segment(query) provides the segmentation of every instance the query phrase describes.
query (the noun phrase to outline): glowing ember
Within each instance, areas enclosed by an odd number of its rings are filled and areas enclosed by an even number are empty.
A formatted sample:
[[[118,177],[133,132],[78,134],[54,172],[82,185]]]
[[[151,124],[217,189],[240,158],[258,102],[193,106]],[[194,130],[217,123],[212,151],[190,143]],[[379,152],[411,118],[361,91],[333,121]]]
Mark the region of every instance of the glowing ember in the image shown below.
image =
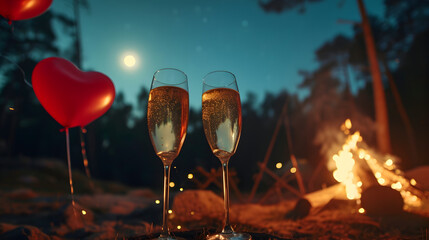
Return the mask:
[[[88,213],[84,210],[80,211],[82,212],[82,215],[86,215]]]
[[[352,128],[352,124],[350,119],[346,119],[346,120],[344,124],[347,129],[351,129]]]
[[[392,159],[388,159],[387,161],[386,159],[385,165],[388,166],[392,166],[393,164],[393,160]]]
[[[417,183],[415,179],[412,179],[411,178],[410,183],[412,186],[416,186]]]
[[[397,183],[392,183],[391,186],[391,188],[397,190],[401,190],[402,186],[403,185],[399,182],[395,182]]]

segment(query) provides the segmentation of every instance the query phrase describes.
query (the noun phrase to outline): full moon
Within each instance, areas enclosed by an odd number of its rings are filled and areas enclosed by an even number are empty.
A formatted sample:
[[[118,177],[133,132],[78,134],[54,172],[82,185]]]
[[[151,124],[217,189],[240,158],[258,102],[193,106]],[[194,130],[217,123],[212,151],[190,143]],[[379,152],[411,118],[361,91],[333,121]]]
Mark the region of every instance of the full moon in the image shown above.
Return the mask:
[[[135,66],[136,62],[136,60],[134,56],[132,55],[129,55],[125,56],[123,60],[125,65],[126,66],[131,68],[131,67]]]

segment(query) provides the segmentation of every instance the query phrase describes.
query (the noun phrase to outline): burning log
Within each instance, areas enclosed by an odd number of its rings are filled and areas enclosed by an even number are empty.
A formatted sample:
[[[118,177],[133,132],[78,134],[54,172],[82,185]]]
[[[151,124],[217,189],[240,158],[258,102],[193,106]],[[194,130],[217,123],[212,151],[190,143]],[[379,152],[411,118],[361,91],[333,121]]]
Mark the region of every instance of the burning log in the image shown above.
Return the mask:
[[[299,198],[294,207],[291,211],[286,214],[286,218],[293,219],[300,219],[305,218],[309,214],[312,207],[310,201],[304,198]]]
[[[365,160],[360,158],[358,158],[354,161],[356,161],[357,168],[354,168],[354,172],[359,176],[360,180],[362,183],[361,185],[362,189],[366,189],[372,187],[370,186],[374,186],[379,185],[377,179],[374,175],[371,169]]]
[[[404,200],[399,192],[389,187],[383,186],[377,184],[369,187],[363,190],[361,198],[361,205],[366,211],[370,215],[382,216],[395,215],[402,213],[404,205]]]
[[[366,211],[370,215],[395,215],[401,213],[403,210],[404,204],[404,200],[399,192],[389,187],[384,186],[380,186],[370,167],[364,159],[357,158],[356,162],[358,167],[356,171],[363,184],[362,183],[361,205]]]
[[[329,187],[325,188],[324,189],[312,192],[305,195],[305,198],[308,199],[311,204],[313,208],[316,208],[324,206],[327,204],[334,198],[346,199],[345,193],[344,190],[344,186],[341,184],[336,184]]]

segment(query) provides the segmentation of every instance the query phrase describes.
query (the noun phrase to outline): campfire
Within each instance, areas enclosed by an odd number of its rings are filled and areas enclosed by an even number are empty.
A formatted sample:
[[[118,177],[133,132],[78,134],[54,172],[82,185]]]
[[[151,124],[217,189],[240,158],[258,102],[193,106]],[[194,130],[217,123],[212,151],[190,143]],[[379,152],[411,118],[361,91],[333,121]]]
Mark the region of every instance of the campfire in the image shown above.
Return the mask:
[[[374,151],[369,149],[365,143],[359,131],[352,131],[352,123],[350,119],[346,119],[344,123],[341,125],[341,129],[345,136],[346,140],[337,153],[333,155],[328,163],[328,168],[333,169],[333,178],[344,186],[346,192],[347,198],[351,200],[356,199],[358,204],[360,204],[362,190],[366,186],[373,184],[362,172],[365,171],[371,173],[379,185],[389,187],[399,192],[404,200],[404,209],[411,210],[422,206],[422,199],[428,197],[426,193],[418,187],[420,186],[415,179],[408,179],[403,172],[398,167],[399,160],[392,156],[379,154]],[[365,211],[362,207],[359,212],[364,213]]]

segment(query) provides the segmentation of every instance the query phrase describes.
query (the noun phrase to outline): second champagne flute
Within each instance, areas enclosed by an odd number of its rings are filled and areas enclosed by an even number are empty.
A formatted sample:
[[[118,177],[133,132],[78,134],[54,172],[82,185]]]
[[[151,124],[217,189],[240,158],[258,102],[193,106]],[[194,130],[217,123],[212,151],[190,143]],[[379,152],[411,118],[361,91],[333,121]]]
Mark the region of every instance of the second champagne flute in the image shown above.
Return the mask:
[[[177,239],[170,235],[167,222],[168,218],[167,211],[169,207],[169,193],[170,171],[171,165],[174,159],[178,156],[186,136],[189,110],[189,104],[188,83],[186,74],[179,70],[170,68],[159,70],[154,74],[149,95],[147,116],[149,133],[152,144],[157,155],[161,160],[164,166],[164,186],[163,209],[163,222],[161,235],[157,239],[167,240],[170,239]]]
[[[213,235],[207,237],[207,239],[227,239],[242,240],[251,239],[251,235],[244,233],[238,233],[234,231],[229,221],[229,194],[228,171],[228,165],[230,158],[235,152],[240,138],[242,121],[241,116],[241,106],[240,97],[236,80],[234,74],[226,71],[214,71],[205,76],[203,82],[202,109],[203,128],[208,142],[214,155],[219,159],[222,165],[223,173],[223,183],[224,203],[225,217],[223,229],[221,233]]]

